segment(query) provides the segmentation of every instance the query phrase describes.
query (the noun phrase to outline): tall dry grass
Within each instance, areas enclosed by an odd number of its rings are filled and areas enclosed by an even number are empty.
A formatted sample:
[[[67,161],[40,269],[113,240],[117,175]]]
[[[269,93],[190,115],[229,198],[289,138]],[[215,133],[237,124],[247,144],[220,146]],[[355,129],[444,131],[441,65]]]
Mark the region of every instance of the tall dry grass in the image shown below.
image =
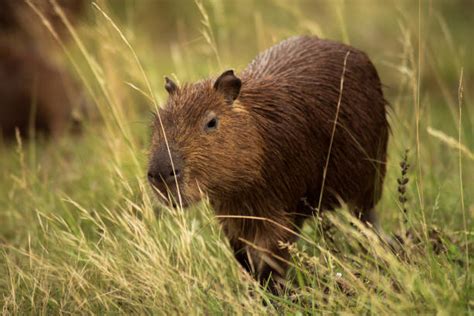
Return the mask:
[[[453,83],[440,66],[435,51],[442,45],[449,47],[449,54],[455,61],[452,71],[456,73],[467,59],[456,54],[464,44],[455,41],[447,19],[440,10],[438,2],[390,3],[390,10],[370,2],[363,6],[343,1],[308,4],[281,0],[270,3],[247,0],[243,6],[216,0],[185,3],[198,15],[191,27],[178,22],[177,38],[166,48],[164,61],[157,61],[152,45],[134,32],[134,27],[115,16],[113,2],[101,1],[91,4],[91,23],[78,29],[69,24],[58,6],[58,12],[75,42],[71,47],[58,42],[87,89],[100,117],[99,122],[86,122],[84,135],[79,138],[65,137],[55,144],[39,140],[25,143],[19,138],[16,147],[1,147],[0,220],[0,303],[4,314],[112,313],[195,314],[305,314],[309,313],[390,314],[468,314],[474,309],[471,259],[472,255],[474,201],[472,195],[474,172],[472,162],[472,113],[462,74]],[[392,129],[387,176],[383,199],[378,206],[385,231],[393,236],[393,244],[387,244],[351,216],[345,208],[309,221],[298,234],[301,241],[287,246],[292,254],[287,293],[277,297],[262,288],[238,266],[206,200],[188,210],[167,208],[156,204],[144,178],[149,132],[147,110],[155,111],[164,99],[162,84],[163,69],[175,69],[175,76],[184,81],[215,73],[224,66],[243,67],[256,52],[295,32],[335,38],[354,45],[363,43],[389,85],[386,92],[391,103],[390,118]],[[363,33],[371,29],[361,23],[369,18],[382,29],[387,17],[392,19],[390,33],[398,35],[392,40],[365,38]],[[428,22],[443,30],[438,37],[429,33]],[[49,26],[46,18],[38,13],[38,25]],[[138,9],[130,4],[125,10],[130,15]],[[236,43],[234,39],[243,38],[248,44]],[[401,177],[399,163],[407,167]],[[404,179],[403,189],[397,183],[397,178]],[[276,23],[271,14],[284,21]]]

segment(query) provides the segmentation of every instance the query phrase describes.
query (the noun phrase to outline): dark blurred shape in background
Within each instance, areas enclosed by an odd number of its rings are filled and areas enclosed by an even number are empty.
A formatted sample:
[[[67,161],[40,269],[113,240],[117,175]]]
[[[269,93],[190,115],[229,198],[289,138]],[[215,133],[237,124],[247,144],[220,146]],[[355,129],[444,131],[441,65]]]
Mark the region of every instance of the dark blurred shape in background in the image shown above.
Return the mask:
[[[26,2],[18,0],[0,0],[0,138],[8,139],[15,136],[15,129],[19,129],[21,137],[31,137],[36,135],[36,131],[50,135],[57,136],[70,129],[76,131],[79,127],[79,114],[85,105],[86,99],[80,87],[63,64],[64,62],[59,45],[55,43],[49,31],[42,24],[39,17]],[[56,13],[52,4],[47,0],[35,0],[31,2],[50,22],[62,41],[67,40],[67,30],[60,18]],[[70,22],[76,23],[84,12],[85,0],[64,0],[58,3]]]

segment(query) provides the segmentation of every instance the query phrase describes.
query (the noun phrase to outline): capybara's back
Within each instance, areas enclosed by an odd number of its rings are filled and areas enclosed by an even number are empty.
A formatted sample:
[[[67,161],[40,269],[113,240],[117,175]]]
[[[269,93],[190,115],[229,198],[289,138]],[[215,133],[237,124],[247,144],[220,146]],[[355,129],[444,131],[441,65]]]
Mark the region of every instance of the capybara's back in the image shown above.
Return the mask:
[[[378,200],[385,172],[385,162],[389,128],[386,117],[386,104],[377,72],[365,53],[344,44],[312,37],[294,37],[282,42],[259,55],[242,73],[243,86],[239,98],[240,102],[248,105],[259,125],[265,130],[261,134],[267,151],[265,165],[268,186],[276,185],[279,193],[292,205],[301,197],[305,197],[308,204],[317,208],[321,197],[321,209],[331,209],[342,201],[357,209],[363,218],[370,220],[370,211]],[[323,177],[325,168],[328,173]]]

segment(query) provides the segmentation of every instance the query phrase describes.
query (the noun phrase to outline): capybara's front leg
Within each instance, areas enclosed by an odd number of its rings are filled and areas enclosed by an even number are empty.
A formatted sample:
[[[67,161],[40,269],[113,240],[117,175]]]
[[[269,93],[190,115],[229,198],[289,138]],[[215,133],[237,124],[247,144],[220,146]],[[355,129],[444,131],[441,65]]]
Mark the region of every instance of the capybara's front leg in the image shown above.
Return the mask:
[[[242,267],[259,281],[261,285],[268,288],[272,292],[276,294],[284,287],[284,283],[286,272],[288,268],[288,261],[290,256],[287,248],[274,245],[263,247],[255,244],[242,246],[241,242],[239,245],[234,248],[234,253],[237,260],[242,266]]]
[[[287,245],[289,243],[294,242],[295,238],[291,233],[286,232],[273,228],[273,230],[267,229],[265,234],[255,236],[250,240],[241,237],[231,243],[237,260],[244,268],[260,282],[262,286],[266,287],[272,292],[276,294],[284,288],[284,282],[289,263],[290,256]]]

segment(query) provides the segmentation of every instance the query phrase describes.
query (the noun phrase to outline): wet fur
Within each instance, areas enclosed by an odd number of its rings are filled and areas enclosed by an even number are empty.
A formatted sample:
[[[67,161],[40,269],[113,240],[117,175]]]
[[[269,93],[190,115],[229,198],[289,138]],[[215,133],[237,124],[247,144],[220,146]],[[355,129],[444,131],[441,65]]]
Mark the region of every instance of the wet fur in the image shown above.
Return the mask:
[[[321,210],[331,210],[338,206],[340,201],[347,203],[363,220],[374,221],[373,209],[380,196],[384,177],[389,126],[386,119],[386,105],[377,73],[373,65],[364,53],[352,47],[336,42],[309,37],[293,37],[274,46],[262,53],[239,75],[242,85],[238,99],[229,107],[221,94],[213,88],[213,80],[206,80],[180,88],[169,97],[168,104],[159,113],[173,153],[185,159],[185,176],[179,187],[185,200],[191,203],[200,198],[200,190],[207,194],[240,263],[260,279],[265,280],[272,274],[274,280],[284,278],[288,253],[286,249],[279,247],[279,242],[292,242],[296,238],[288,229],[297,230],[308,216],[312,215],[323,193]],[[325,184],[322,191],[322,178],[336,114],[345,55],[349,50],[339,113]],[[219,130],[213,135],[202,135],[202,120],[209,111],[216,112],[220,119]],[[161,127],[155,125],[152,152],[164,145]],[[266,218],[271,220],[239,218],[233,216]]]

